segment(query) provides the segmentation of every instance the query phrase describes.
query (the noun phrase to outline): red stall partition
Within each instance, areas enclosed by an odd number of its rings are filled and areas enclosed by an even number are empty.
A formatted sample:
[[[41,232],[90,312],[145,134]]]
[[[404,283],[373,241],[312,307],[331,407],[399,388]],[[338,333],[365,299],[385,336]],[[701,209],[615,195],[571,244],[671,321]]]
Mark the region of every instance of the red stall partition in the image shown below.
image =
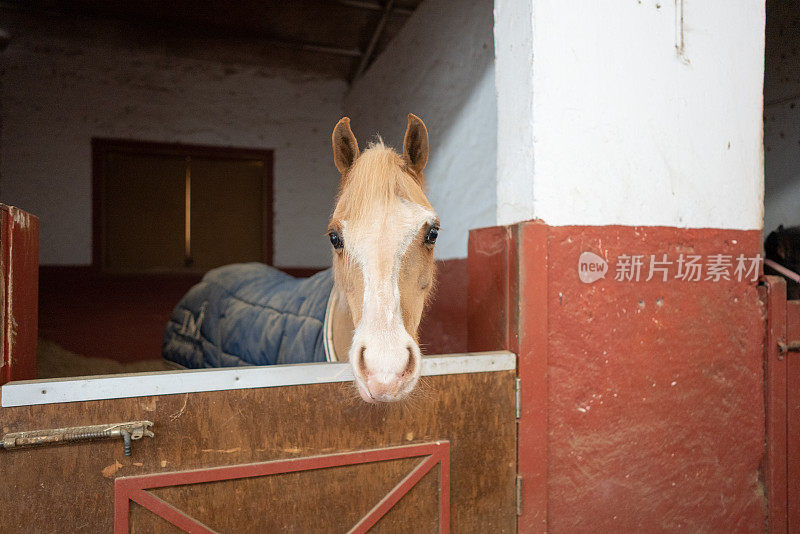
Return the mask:
[[[763,377],[764,318],[757,288],[760,266],[760,231],[611,226],[550,226],[535,220],[511,226],[473,230],[469,242],[469,350],[507,349],[518,354],[519,397],[518,450],[521,502],[518,521],[519,532],[652,532],[668,530],[728,532],[763,531],[766,511],[759,465],[764,451],[765,427]]]
[[[2,345],[2,358],[0,362],[0,384],[13,380],[34,379],[36,376],[37,319],[38,301],[38,219],[16,207],[0,204],[0,247],[2,251],[0,270],[2,277],[0,284],[0,303],[2,319],[2,329],[0,333],[0,345]]]
[[[762,298],[766,306],[767,325],[764,350],[765,365],[766,411],[766,454],[764,460],[764,479],[769,511],[769,531],[775,533],[800,532],[800,300],[786,300],[786,281],[778,276],[766,276],[762,289]]]

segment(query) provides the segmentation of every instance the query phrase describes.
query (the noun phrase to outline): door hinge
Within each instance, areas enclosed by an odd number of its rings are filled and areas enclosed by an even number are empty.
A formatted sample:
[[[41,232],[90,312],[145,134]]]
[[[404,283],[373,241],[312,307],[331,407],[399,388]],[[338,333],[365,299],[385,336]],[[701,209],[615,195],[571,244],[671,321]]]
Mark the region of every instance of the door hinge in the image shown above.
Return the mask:
[[[133,421],[119,423],[41,430],[36,430],[8,433],[0,438],[0,449],[13,449],[59,443],[70,443],[89,440],[119,437],[123,438],[125,456],[131,456],[131,440],[137,440],[145,436],[154,437],[153,433],[150,429],[154,424],[150,421]]]
[[[516,378],[515,382],[515,386],[516,392],[515,390],[516,402],[516,418],[520,420],[521,412],[521,378]]]
[[[516,497],[516,512],[517,516],[522,516],[522,476],[518,474],[516,477],[516,485],[515,489]]]

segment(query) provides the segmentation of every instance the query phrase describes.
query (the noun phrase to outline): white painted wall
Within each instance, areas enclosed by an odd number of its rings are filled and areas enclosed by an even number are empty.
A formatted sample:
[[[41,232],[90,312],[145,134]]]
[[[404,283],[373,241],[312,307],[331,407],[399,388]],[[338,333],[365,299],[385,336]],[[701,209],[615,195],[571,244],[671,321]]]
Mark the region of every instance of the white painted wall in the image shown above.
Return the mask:
[[[495,0],[495,15],[496,94],[498,114],[497,138],[499,146],[497,151],[496,224],[504,224],[533,219],[536,215],[533,208],[534,182],[533,97],[534,93],[533,2],[529,0]]]
[[[40,262],[44,264],[87,264],[91,262],[91,140],[94,136],[274,149],[275,231],[275,264],[282,266],[324,266],[330,263],[330,252],[323,235],[338,184],[330,150],[330,131],[340,116],[346,82],[260,67],[188,59],[123,44],[134,41],[115,38],[126,29],[115,24],[83,20],[75,22],[36,18],[3,10],[2,25],[12,33],[11,45],[0,56],[2,62],[0,163],[0,200],[35,213],[41,220]]]
[[[656,225],[753,229],[762,227],[763,179],[761,120],[765,13],[763,1],[668,1],[662,0],[571,2],[556,0],[497,0],[495,13],[497,29],[498,153],[497,220],[500,225],[537,217],[552,225]],[[528,108],[524,93],[532,86],[533,102]],[[532,126],[532,141],[524,123],[526,119]],[[520,32],[502,32],[502,28],[518,28]],[[677,50],[683,39],[683,54]]]
[[[767,5],[767,22],[764,95],[765,195],[765,211],[764,230],[765,236],[780,225],[789,226],[800,225],[800,0],[770,0]]]
[[[388,143],[400,147],[408,111],[422,116],[431,132],[431,156],[427,170],[429,195],[444,224],[437,253],[441,259],[466,256],[467,229],[539,217],[549,224],[621,224],[760,229],[762,216],[761,101],[764,7],[762,2],[685,2],[682,55],[675,50],[681,35],[676,3],[648,1],[621,3],[605,0],[571,6],[555,0],[495,0],[475,0],[425,0],[360,81],[347,92],[344,82],[258,67],[192,59],[122,45],[114,36],[121,28],[94,22],[54,22],[3,11],[3,24],[13,35],[12,43],[0,57],[0,200],[31,210],[42,218],[41,261],[45,264],[89,264],[91,257],[91,197],[90,139],[94,136],[267,148],[275,149],[276,261],[278,265],[324,266],[329,263],[329,250],[320,240],[337,186],[329,148],[329,129],[342,114],[350,115],[361,144],[379,131]],[[767,108],[767,169],[775,179],[767,183],[768,229],[780,222],[797,225],[798,171],[794,148],[798,109]],[[791,89],[776,84],[774,94]]]
[[[495,225],[496,124],[497,116],[494,84],[492,0],[425,0],[361,79],[356,82],[345,97],[344,112],[351,117],[353,130],[362,147],[379,132],[386,142],[400,151],[409,111],[421,117],[429,130],[430,158],[425,172],[429,199],[440,217],[442,228],[436,250],[438,259],[466,257],[468,229]]]

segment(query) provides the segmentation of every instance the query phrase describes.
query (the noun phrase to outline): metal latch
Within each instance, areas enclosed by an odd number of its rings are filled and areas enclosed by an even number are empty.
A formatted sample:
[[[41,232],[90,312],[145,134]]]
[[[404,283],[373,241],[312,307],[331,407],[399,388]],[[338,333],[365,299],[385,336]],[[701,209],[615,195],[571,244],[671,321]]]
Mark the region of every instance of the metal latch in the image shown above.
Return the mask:
[[[780,338],[777,343],[779,350],[779,359],[783,359],[783,356],[789,352],[800,352],[800,341],[792,341],[787,343]]]
[[[154,424],[150,421],[134,421],[119,423],[41,430],[16,432],[5,434],[0,440],[0,449],[13,449],[59,443],[68,443],[98,439],[121,437],[123,438],[125,456],[131,456],[131,441],[140,439],[144,436],[155,437],[150,429]]]

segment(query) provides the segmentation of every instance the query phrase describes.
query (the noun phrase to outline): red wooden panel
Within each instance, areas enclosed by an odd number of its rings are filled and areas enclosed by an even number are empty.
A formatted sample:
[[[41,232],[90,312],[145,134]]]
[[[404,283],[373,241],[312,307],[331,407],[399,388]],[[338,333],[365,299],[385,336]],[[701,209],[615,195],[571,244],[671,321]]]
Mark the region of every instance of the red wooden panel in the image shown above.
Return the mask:
[[[468,351],[467,344],[467,292],[468,272],[466,259],[436,260],[437,272],[435,290],[432,297],[428,303],[419,328],[420,345],[425,354],[443,354],[464,352]]]
[[[518,527],[521,532],[544,532],[547,527],[547,318],[547,291],[548,269],[547,244],[548,226],[538,221],[531,221],[508,227],[494,227],[470,231],[469,251],[468,334],[470,351],[505,349],[518,353],[518,376],[520,380],[520,415],[518,429],[518,473],[522,478],[522,499]]]
[[[522,506],[518,524],[520,532],[545,532],[547,528],[547,509],[548,489],[547,484],[548,444],[548,279],[547,226],[537,222],[526,222],[519,225],[519,251],[518,286],[519,290],[518,355],[518,373],[521,389],[520,415],[518,429],[518,471],[522,478]]]
[[[468,313],[467,322],[468,350],[473,351],[496,350],[510,350],[517,353],[516,323],[517,319],[517,226],[508,227],[490,227],[470,231],[468,249]]]
[[[786,360],[781,358],[778,349],[778,341],[784,339],[786,334],[786,284],[784,279],[776,276],[764,276],[767,289],[766,302],[766,312],[767,316],[764,357],[765,361],[765,374],[766,450],[764,465],[765,489],[767,498],[769,531],[773,533],[787,533],[787,519],[786,512],[787,500],[786,429],[786,395],[787,391],[786,372]]]
[[[617,226],[550,226],[547,251],[548,317],[548,529],[553,532],[752,532],[762,529],[765,521],[763,489],[759,483],[759,466],[764,454],[763,358],[764,320],[755,282],[745,279],[686,281],[676,278],[676,264],[665,279],[659,276],[647,281],[652,254],[675,262],[679,254],[720,255],[755,257],[762,245],[759,231]],[[579,277],[579,258],[585,251],[594,253],[609,262],[607,277],[586,284]],[[644,255],[644,267],[640,280],[618,278],[623,255]]]
[[[767,291],[766,298],[767,329],[764,342],[765,378],[766,452],[764,460],[764,481],[767,498],[767,513],[769,524],[769,531],[775,533],[787,531],[786,514],[787,485],[786,470],[786,360],[781,358],[778,349],[778,341],[786,338],[786,280],[777,276],[765,276],[764,280]]]
[[[121,534],[129,532],[129,512],[130,500],[138,503],[186,532],[207,534],[213,531],[207,526],[147,491],[162,487],[204,483],[280,474],[407,458],[424,457],[420,463],[367,513],[349,532],[364,533],[377,523],[418,481],[438,463],[440,467],[439,508],[440,533],[445,534],[449,533],[450,515],[450,444],[446,440],[438,442],[388,448],[229,466],[186,471],[117,478],[115,482],[115,532]]]
[[[0,214],[2,218],[0,229],[0,241],[2,241],[2,250],[0,270],[2,274],[2,336],[2,360],[0,360],[0,384],[13,380],[34,379],[36,374],[37,318],[38,294],[38,219],[31,215],[15,207],[0,204]]]
[[[786,405],[787,415],[787,516],[789,532],[800,532],[800,352],[788,352],[784,357],[786,364],[787,401]],[[800,300],[787,301],[786,316],[786,343],[800,342]]]
[[[764,511],[757,470],[763,452],[764,422],[762,366],[763,321],[753,281],[730,279],[688,282],[673,277],[651,280],[618,280],[614,275],[615,259],[626,254],[667,254],[674,261],[679,254],[756,256],[760,247],[760,232],[659,227],[593,226],[551,227],[535,221],[512,226],[474,230],[469,235],[469,350],[506,348],[517,352],[522,395],[518,431],[518,463],[522,481],[522,510],[518,521],[519,531],[644,531],[675,528],[726,530],[764,524]],[[584,283],[578,276],[578,258],[588,250],[611,262],[611,274],[593,283]],[[771,408],[773,431],[779,419],[785,427],[785,414],[773,398]],[[785,404],[785,375],[772,368],[772,388],[782,389]],[[782,475],[785,502],[786,472],[773,463],[771,475],[779,488]]]
[[[104,274],[91,266],[73,266],[41,265],[39,271],[39,336],[57,343],[68,350],[87,357],[110,358],[123,362],[161,358],[161,345],[165,326],[176,304],[190,288],[201,280],[202,273],[162,273],[127,275]],[[321,270],[312,268],[280,268],[293,276],[309,277]],[[464,352],[465,347],[447,352]],[[427,350],[428,354],[440,351]],[[464,310],[462,323],[466,322]]]

